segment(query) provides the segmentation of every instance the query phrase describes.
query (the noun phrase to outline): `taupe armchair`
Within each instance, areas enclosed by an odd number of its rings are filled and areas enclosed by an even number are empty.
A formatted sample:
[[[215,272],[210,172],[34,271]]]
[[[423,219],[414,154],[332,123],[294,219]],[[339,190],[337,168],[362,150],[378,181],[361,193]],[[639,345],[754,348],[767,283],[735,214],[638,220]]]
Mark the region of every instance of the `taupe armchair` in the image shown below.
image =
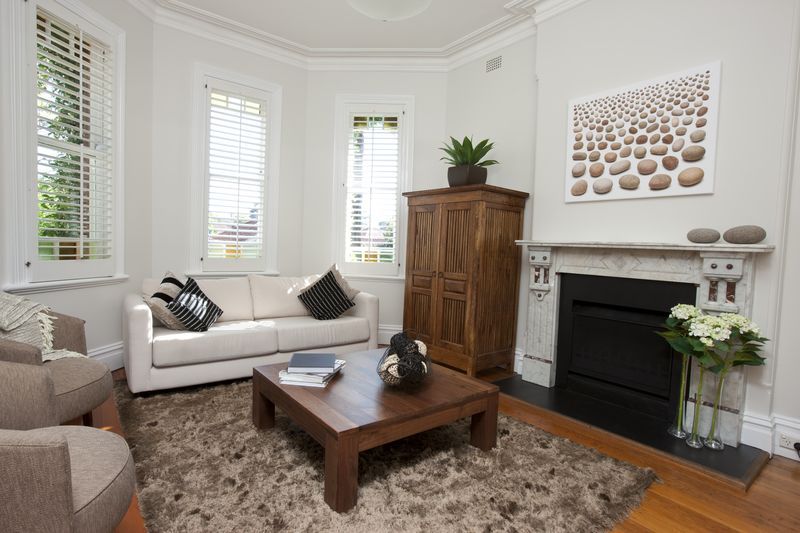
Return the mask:
[[[117,434],[93,428],[77,426],[57,426],[59,419],[53,379],[47,365],[0,362],[0,527],[5,532],[109,532],[118,524],[128,509],[135,486],[134,464],[127,443]]]
[[[43,363],[41,351],[36,347],[12,341],[0,339],[0,361],[40,366],[47,370],[54,392],[57,423],[65,423],[83,416],[83,423],[88,426],[92,426],[92,411],[106,400],[111,394],[113,382],[109,369],[103,364],[95,360],[83,358],[65,358]],[[84,323],[81,319],[53,312],[49,313],[54,316],[54,349],[65,349],[85,354],[87,353]],[[4,427],[1,418],[0,427]]]

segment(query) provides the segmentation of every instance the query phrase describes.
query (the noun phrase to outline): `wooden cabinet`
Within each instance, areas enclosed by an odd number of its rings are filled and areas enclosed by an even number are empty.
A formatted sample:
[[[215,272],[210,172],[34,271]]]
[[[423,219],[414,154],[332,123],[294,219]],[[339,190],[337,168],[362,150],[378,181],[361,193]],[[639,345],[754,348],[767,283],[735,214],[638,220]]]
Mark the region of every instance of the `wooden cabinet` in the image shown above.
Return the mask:
[[[520,251],[514,240],[522,238],[523,211],[527,193],[486,185],[469,186],[403,193],[408,199],[408,224],[403,328],[409,335],[426,343],[433,360],[464,370],[473,377],[479,370],[500,365],[513,367],[520,266]]]

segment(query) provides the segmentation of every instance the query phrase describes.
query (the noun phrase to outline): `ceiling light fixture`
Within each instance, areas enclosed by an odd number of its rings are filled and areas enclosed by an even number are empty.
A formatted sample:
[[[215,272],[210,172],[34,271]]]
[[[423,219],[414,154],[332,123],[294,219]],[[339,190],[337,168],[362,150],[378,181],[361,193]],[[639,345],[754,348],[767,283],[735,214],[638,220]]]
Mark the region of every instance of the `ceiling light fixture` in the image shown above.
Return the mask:
[[[431,4],[433,0],[347,0],[351,7],[360,13],[370,18],[386,22],[404,20],[415,16],[426,10]]]

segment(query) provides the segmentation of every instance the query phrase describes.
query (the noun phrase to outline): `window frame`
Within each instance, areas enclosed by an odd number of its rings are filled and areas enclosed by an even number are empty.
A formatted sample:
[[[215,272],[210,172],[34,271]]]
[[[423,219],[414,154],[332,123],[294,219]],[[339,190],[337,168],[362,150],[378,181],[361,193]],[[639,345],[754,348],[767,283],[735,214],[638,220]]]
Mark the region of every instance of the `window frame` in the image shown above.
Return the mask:
[[[124,274],[124,200],[125,54],[125,32],[116,25],[76,0],[29,0],[25,2],[10,2],[5,6],[3,31],[8,31],[11,56],[4,69],[10,98],[9,102],[14,108],[10,114],[9,128],[18,134],[11,137],[7,153],[11,159],[8,167],[10,174],[8,197],[5,204],[9,226],[8,235],[10,254],[7,260],[9,276],[4,290],[25,293],[103,284],[125,280],[128,276]],[[111,257],[107,259],[74,261],[39,261],[38,256],[38,223],[37,154],[38,142],[36,102],[37,98],[36,19],[39,8],[87,31],[93,37],[109,45],[113,54],[112,133],[111,147],[113,200],[112,204]]]
[[[351,279],[402,279],[404,275],[406,221],[407,217],[406,200],[402,193],[410,189],[413,161],[414,97],[409,95],[375,95],[339,94],[336,98],[336,120],[334,146],[334,183],[333,206],[334,222],[332,226],[331,240],[333,249],[333,261],[337,263],[342,273]],[[349,146],[349,137],[352,125],[351,116],[357,113],[381,115],[399,113],[403,116],[400,121],[400,132],[399,168],[397,198],[395,262],[391,264],[383,263],[346,263],[347,234],[347,181]]]
[[[191,193],[192,203],[190,224],[192,237],[190,247],[189,274],[197,277],[233,274],[259,273],[277,275],[279,187],[282,90],[280,85],[257,78],[198,63],[194,73],[193,139]],[[260,259],[207,259],[209,162],[208,157],[210,106],[208,96],[209,87],[217,86],[222,90],[229,90],[233,87],[252,97],[267,102],[266,163],[265,168],[263,228],[263,253]]]

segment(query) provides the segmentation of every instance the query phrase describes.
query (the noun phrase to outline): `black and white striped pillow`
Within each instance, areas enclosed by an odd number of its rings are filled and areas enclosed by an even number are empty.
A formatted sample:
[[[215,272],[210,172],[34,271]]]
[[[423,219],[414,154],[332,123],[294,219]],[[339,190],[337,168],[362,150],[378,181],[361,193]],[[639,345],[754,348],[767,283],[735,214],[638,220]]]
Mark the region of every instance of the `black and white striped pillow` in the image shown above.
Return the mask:
[[[315,319],[322,320],[329,320],[337,318],[343,313],[355,305],[348,297],[346,293],[338,283],[332,271],[328,271],[325,275],[320,278],[314,283],[300,292],[297,296]]]
[[[167,305],[175,298],[184,287],[184,283],[180,281],[176,275],[168,270],[155,292],[151,295],[145,295],[144,300],[150,309],[153,315],[161,324],[170,329],[183,330],[184,328],[183,324],[167,309]]]
[[[212,324],[224,313],[199,287],[194,279],[189,278],[184,287],[166,307],[184,326],[188,330],[198,332],[207,331]]]

